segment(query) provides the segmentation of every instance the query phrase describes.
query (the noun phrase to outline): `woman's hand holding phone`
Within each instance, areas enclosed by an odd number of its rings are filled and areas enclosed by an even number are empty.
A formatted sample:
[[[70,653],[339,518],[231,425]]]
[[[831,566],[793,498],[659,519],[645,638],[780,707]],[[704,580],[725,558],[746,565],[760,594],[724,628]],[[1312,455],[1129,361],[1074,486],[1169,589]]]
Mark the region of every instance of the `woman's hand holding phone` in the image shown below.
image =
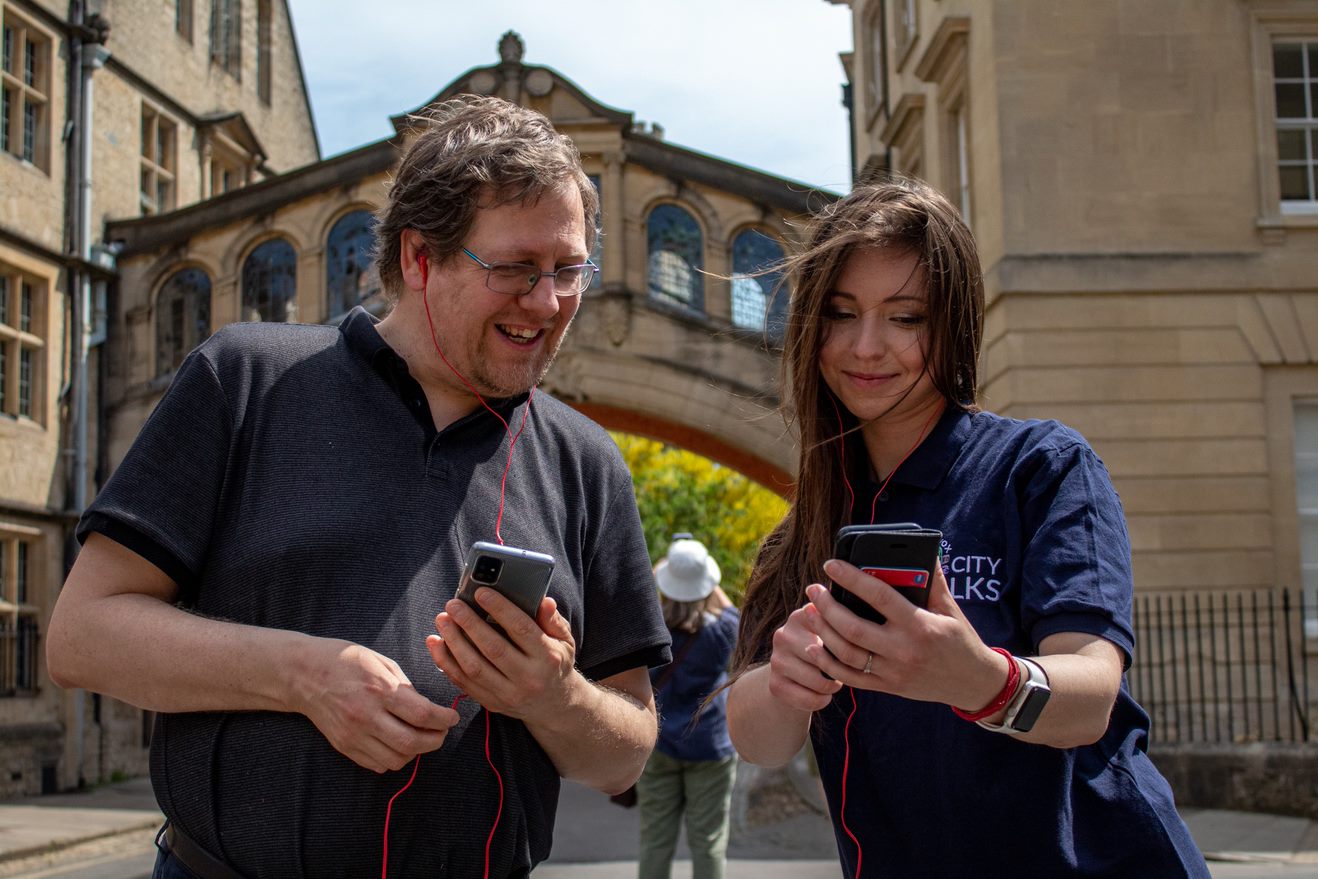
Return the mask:
[[[941,568],[936,566],[929,590],[927,609],[918,608],[889,585],[846,562],[834,559],[825,564],[825,572],[832,580],[887,618],[883,625],[860,617],[845,606],[821,584],[811,584],[806,591],[811,602],[801,609],[806,626],[819,642],[805,647],[805,654],[815,667],[841,684],[890,693],[912,699],[972,707],[984,702],[983,694],[997,692],[1005,675],[1005,659],[995,663],[990,657],[998,656],[985,645],[954,601]]]

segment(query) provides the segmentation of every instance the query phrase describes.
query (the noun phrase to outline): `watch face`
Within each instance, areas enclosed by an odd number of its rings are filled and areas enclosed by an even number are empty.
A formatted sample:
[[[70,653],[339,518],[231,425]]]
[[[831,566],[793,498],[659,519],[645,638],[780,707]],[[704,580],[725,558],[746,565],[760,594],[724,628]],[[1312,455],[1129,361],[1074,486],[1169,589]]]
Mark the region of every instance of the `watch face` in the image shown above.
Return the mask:
[[[1046,686],[1030,681],[1025,684],[1026,694],[1021,706],[1010,724],[1012,728],[1020,732],[1027,732],[1031,730],[1049,699],[1051,695],[1050,691]]]

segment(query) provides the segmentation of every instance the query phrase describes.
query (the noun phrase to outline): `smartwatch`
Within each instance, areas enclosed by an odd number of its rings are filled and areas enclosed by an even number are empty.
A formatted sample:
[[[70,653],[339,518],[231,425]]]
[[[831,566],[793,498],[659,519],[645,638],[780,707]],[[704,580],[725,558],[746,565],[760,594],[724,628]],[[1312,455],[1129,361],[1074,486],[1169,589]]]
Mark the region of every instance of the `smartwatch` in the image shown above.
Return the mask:
[[[1008,706],[1001,724],[991,724],[983,720],[977,721],[978,725],[990,731],[1011,734],[1027,733],[1032,729],[1051,695],[1048,678],[1045,671],[1036,661],[1023,657],[1013,657],[1014,661],[1021,663],[1028,675],[1020,686]]]

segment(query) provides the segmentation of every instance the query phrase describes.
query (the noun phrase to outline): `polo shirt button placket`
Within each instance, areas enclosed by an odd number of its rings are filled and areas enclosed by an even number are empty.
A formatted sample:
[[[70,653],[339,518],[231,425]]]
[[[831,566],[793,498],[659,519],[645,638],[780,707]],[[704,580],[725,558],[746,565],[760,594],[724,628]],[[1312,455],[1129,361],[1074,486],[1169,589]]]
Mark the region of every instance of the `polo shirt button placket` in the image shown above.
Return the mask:
[[[426,476],[443,478],[446,470],[444,458],[441,454],[441,442],[439,437],[435,436],[427,442],[426,459]]]

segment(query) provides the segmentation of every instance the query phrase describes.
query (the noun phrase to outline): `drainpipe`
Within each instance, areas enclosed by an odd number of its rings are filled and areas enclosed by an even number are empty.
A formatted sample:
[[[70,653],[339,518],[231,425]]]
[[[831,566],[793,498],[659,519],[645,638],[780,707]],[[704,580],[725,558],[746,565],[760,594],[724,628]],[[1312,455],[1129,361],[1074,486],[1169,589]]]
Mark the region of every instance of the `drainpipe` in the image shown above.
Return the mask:
[[[858,169],[857,158],[855,110],[853,104],[853,86],[851,82],[842,83],[842,106],[846,109],[848,122],[848,131],[850,170],[851,181],[853,185],[857,182]]]
[[[79,256],[85,264],[92,259],[93,135],[94,103],[93,74],[104,65],[110,54],[103,44],[109,28],[100,16],[92,15],[84,22],[77,23],[85,40],[80,47],[81,99],[78,141],[80,156],[77,238]],[[92,310],[92,277],[86,270],[80,270],[78,277],[75,313],[74,376],[74,509],[79,515],[85,510],[88,502],[89,465],[88,364],[94,316]],[[85,767],[86,693],[80,689],[74,691],[74,731],[76,746],[76,769],[79,788],[86,786]]]

